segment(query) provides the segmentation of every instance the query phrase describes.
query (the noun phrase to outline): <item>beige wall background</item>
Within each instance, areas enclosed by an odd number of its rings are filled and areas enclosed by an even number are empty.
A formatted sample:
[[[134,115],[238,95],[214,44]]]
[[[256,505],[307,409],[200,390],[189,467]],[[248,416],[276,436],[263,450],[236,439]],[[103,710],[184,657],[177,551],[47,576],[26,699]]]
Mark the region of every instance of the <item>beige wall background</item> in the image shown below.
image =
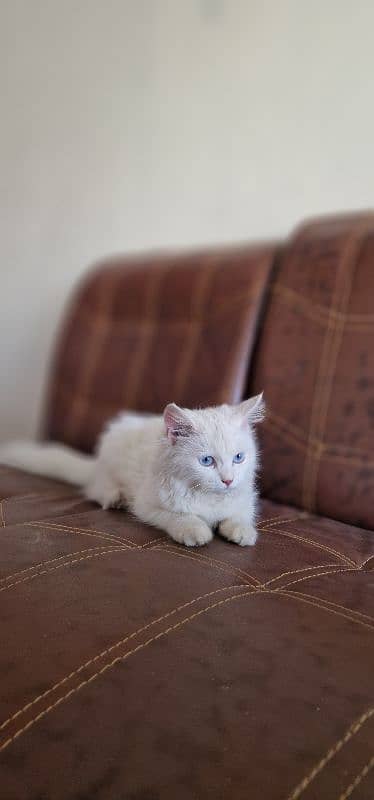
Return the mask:
[[[303,216],[333,210],[374,206],[374,4],[357,0],[165,0],[0,0],[0,94],[1,98],[0,151],[1,201],[0,264],[1,277],[0,396],[0,438],[35,434],[54,334],[70,289],[88,264],[107,253],[284,235]]]

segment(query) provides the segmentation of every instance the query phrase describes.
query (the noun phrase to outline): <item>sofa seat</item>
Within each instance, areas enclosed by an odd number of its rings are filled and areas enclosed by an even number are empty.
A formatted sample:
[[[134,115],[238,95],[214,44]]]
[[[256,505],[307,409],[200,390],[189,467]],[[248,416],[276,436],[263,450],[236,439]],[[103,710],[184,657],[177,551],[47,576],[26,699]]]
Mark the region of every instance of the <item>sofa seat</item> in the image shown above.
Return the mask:
[[[102,511],[66,485],[6,468],[0,468],[0,558],[1,680],[0,754],[1,800],[257,800],[347,800],[371,800],[374,796],[374,713],[373,690],[374,660],[374,539],[371,532],[265,500],[261,504],[260,538],[255,548],[240,548],[217,538],[206,548],[188,550],[121,511]]]

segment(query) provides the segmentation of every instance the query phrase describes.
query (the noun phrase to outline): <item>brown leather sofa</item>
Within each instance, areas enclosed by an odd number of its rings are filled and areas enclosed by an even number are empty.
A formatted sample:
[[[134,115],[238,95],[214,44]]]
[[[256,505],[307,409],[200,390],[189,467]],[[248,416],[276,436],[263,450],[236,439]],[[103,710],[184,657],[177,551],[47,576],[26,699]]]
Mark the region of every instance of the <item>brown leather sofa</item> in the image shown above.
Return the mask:
[[[54,358],[44,420],[44,435],[90,451],[103,422],[122,406],[158,412],[169,399],[188,405],[233,401],[263,389],[270,411],[261,429],[262,475],[261,535],[255,548],[241,548],[217,538],[206,548],[188,550],[121,511],[102,511],[65,485],[3,467],[0,471],[1,580],[0,585],[1,653],[0,800],[326,800],[374,800],[374,214],[316,220],[301,227],[286,243],[177,255],[112,260],[89,273],[70,304]]]

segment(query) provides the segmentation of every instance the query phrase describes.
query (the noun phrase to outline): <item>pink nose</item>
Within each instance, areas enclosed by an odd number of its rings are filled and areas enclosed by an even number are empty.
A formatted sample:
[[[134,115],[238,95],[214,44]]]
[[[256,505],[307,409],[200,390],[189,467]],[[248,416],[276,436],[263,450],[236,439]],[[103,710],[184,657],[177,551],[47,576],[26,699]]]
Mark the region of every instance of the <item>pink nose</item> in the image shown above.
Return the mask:
[[[227,487],[230,486],[233,481],[231,480],[233,479],[222,479],[222,481]]]

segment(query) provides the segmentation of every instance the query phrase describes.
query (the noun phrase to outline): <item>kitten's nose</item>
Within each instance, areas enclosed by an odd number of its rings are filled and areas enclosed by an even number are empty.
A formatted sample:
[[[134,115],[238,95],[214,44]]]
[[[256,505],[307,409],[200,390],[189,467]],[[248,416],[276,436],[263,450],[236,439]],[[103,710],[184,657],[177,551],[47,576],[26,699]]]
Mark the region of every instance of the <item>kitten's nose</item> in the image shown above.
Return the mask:
[[[222,481],[227,487],[230,486],[233,481],[232,479],[221,479]]]

